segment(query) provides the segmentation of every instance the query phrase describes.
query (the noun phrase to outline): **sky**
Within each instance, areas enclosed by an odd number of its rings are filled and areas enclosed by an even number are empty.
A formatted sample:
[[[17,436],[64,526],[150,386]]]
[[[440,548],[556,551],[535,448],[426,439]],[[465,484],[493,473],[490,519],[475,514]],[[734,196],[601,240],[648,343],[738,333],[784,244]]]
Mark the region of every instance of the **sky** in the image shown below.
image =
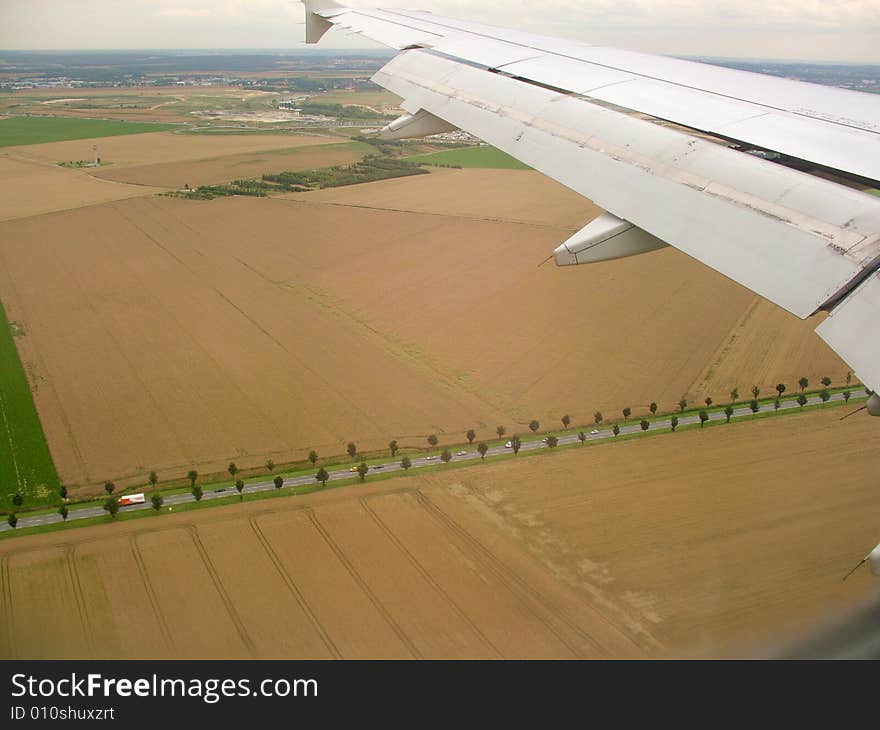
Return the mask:
[[[380,0],[348,0],[348,6],[380,6],[430,10],[438,14],[639,51],[676,55],[880,63],[880,0],[582,0],[482,0],[476,3],[463,0]],[[138,49],[203,48],[294,49],[303,47],[303,6],[295,0],[0,0],[0,49]],[[336,29],[321,42],[325,48],[378,47],[368,41]]]

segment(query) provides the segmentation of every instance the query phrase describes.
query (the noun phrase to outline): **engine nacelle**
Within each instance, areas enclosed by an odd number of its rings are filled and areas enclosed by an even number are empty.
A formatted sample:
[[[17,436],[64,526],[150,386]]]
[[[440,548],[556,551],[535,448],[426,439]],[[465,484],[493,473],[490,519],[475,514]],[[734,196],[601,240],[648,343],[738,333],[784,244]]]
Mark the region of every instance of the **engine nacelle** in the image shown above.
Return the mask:
[[[626,257],[648,252],[666,247],[667,243],[630,223],[610,213],[605,212],[585,226],[556,249],[554,255],[557,265],[562,266],[594,263]]]

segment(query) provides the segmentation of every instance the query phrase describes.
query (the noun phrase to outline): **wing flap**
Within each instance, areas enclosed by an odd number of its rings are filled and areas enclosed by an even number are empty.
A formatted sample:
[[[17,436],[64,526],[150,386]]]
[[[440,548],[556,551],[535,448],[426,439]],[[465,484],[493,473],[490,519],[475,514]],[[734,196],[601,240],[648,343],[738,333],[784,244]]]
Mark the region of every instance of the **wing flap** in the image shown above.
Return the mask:
[[[880,318],[880,274],[875,273],[847,297],[816,330],[817,334],[851,366],[861,381],[875,389],[880,387],[880,339],[876,335],[876,325]]]

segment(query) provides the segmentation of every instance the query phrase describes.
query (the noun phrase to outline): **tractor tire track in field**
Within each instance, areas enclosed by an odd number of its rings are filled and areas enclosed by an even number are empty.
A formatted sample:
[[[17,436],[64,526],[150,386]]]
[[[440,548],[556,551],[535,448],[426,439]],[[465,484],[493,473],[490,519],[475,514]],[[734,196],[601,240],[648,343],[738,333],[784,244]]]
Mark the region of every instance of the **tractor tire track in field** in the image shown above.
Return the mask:
[[[319,636],[334,659],[343,659],[342,655],[327,631],[318,619],[294,581],[291,577],[269,541],[258,524],[258,516],[250,517],[249,522],[254,533],[288,589],[303,611]],[[270,511],[263,514],[271,514]]]
[[[641,644],[637,643],[633,638],[633,634],[638,635],[642,641],[652,646],[656,649],[662,649],[662,645],[654,637],[635,620],[631,618],[628,612],[623,611],[624,615],[619,624],[612,621],[596,606],[600,604],[604,607],[610,607],[614,610],[622,611],[621,607],[615,606],[601,590],[592,584],[588,584],[588,591],[593,600],[590,606],[594,614],[612,630],[621,633],[635,648],[641,648]],[[465,487],[475,499],[483,501],[478,491],[471,484]],[[608,653],[613,654],[610,650]]]
[[[110,343],[123,361],[149,402],[158,414],[165,416],[165,410],[154,392],[137,367],[134,356],[130,353],[130,349],[125,347],[116,333],[119,329],[118,324],[113,318],[113,312],[102,312],[95,306],[94,297],[89,296],[88,289],[76,276],[68,271],[69,279],[75,287],[91,316],[92,321],[98,325],[106,336],[106,341]],[[174,419],[165,418],[164,422],[167,429],[173,437],[174,443],[181,444],[185,443],[174,427]],[[91,474],[87,471],[84,476],[86,481],[91,481]],[[184,451],[184,455],[188,460],[192,460],[192,456]]]
[[[318,519],[312,508],[305,508],[306,513],[319,534],[361,589],[364,594],[414,657],[422,660],[422,654],[396,621],[372,590],[342,550],[332,538]]]
[[[369,498],[360,498],[361,506],[379,528],[386,536],[409,561],[426,582],[449,604],[453,610],[474,632],[495,655],[498,659],[504,659],[503,654],[491,641],[479,627],[430,574],[414,555],[402,542],[374,510],[369,503]]]
[[[83,633],[86,640],[86,647],[89,654],[92,658],[96,656],[94,636],[91,623],[89,617],[81,581],[79,575],[76,565],[75,553],[76,547],[72,545],[67,545],[64,550],[66,564],[70,579]]]
[[[253,641],[249,635],[245,624],[235,608],[234,603],[223,585],[222,581],[210,557],[199,536],[197,526],[188,523],[185,527],[209,575],[214,586],[226,609],[229,616],[250,656],[255,659],[258,653]]]
[[[129,538],[129,543],[135,562],[137,566],[146,592],[158,622],[162,636],[169,654],[174,651],[174,643],[166,620],[161,608],[156,594],[148,574],[146,566],[137,543],[137,533]]]
[[[583,658],[581,650],[574,646],[555,623],[561,623],[576,635],[603,655],[609,652],[592,637],[575,624],[548,605],[539,592],[512,571],[484,545],[457,522],[431,501],[429,497],[419,490],[414,491],[416,498],[438,525],[469,548],[472,555],[492,573],[521,603],[537,621],[547,628],[575,657]],[[556,621],[548,620],[548,615]]]
[[[4,555],[0,560],[0,607],[2,607],[2,620],[0,620],[0,627],[5,635],[2,647],[7,647],[8,654],[3,658],[17,658],[17,653],[15,643],[14,620],[12,593],[10,580],[9,561],[10,556]]]

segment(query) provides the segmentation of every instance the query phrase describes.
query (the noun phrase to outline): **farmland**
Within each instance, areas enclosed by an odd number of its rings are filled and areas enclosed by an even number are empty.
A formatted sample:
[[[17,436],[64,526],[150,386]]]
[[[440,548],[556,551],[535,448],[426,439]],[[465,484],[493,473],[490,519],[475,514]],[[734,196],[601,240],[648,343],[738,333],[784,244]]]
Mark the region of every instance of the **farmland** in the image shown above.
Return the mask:
[[[813,332],[821,317],[803,323],[673,249],[590,267],[558,269],[546,260],[556,246],[601,212],[588,201],[488,146],[451,150],[434,141],[402,148],[431,173],[330,189],[325,167],[356,163],[371,152],[358,127],[303,131],[277,102],[302,93],[318,105],[354,104],[390,115],[399,99],[356,82],[366,67],[305,75],[296,90],[288,67],[251,75],[264,88],[211,86],[33,89],[1,95],[0,123],[24,124],[21,114],[43,115],[0,150],[0,356],[0,500],[22,489],[27,508],[56,503],[59,480],[76,500],[101,494],[104,480],[140,491],[154,469],[168,494],[189,490],[189,469],[218,499],[93,520],[109,523],[29,536],[10,529],[0,543],[0,658],[561,658],[720,655],[769,647],[796,628],[864,597],[871,586],[866,572],[839,580],[876,539],[875,422],[859,416],[839,422],[844,409],[806,411],[743,423],[550,451],[468,466],[460,462],[398,477],[390,470],[366,473],[366,484],[321,489],[305,466],[311,449],[318,464],[343,464],[348,441],[374,466],[394,438],[404,454],[422,454],[432,433],[442,446],[461,443],[467,428],[489,441],[500,423],[509,433],[557,430],[564,413],[578,429],[602,411],[606,425],[628,407],[637,421],[654,401],[666,412],[684,397],[694,406],[758,386],[766,397],[782,381],[793,395],[799,377],[842,385],[848,369]],[[326,189],[256,198],[178,199],[180,188],[286,173],[285,179]],[[225,475],[232,460],[249,482],[298,471],[310,484],[238,498]],[[63,168],[58,163],[91,159],[97,144],[101,167]],[[311,96],[334,73],[344,76],[337,89]]]
[[[181,188],[186,184],[193,186],[219,183],[232,179],[258,177],[266,173],[274,173],[290,170],[301,170],[348,164],[361,159],[371,148],[357,142],[346,142],[342,140],[311,138],[320,143],[311,145],[302,142],[310,138],[278,138],[287,140],[288,146],[239,154],[225,154],[210,158],[195,160],[107,168],[94,172],[95,176],[103,179],[140,185]]]
[[[162,132],[132,137],[116,137],[21,146],[11,151],[16,157],[51,164],[64,160],[78,159],[91,156],[93,144],[98,144],[102,161],[113,168],[182,163],[242,155],[256,155],[271,151],[285,152],[293,149],[347,141],[323,135],[254,133],[246,135],[214,134],[187,134]]]
[[[117,137],[17,146],[0,153],[0,220],[29,217],[51,212],[74,209],[103,202],[153,195],[167,188],[216,183],[270,172],[350,163],[362,158],[371,148],[345,139],[314,135],[195,136],[161,132],[127,137]],[[60,161],[92,158],[95,143],[102,159],[103,167],[74,169],[58,167]]]
[[[246,468],[301,459],[313,448],[325,455],[341,454],[351,439],[364,451],[384,448],[391,438],[418,449],[429,432],[454,442],[470,427],[485,439],[502,423],[512,432],[534,418],[550,426],[566,411],[582,424],[598,409],[610,416],[631,405],[637,415],[653,400],[668,409],[684,394],[698,402],[709,393],[719,400],[736,384],[744,389],[828,374],[839,384],[847,369],[813,334],[813,322],[800,323],[674,250],[569,272],[538,265],[556,245],[598,212],[591,204],[531,171],[442,169],[429,175],[264,199],[185,201],[146,197],[0,223],[0,293],[11,317],[28,330],[18,347],[32,381],[52,384],[37,391],[36,402],[62,481],[87,488],[108,479],[141,485],[149,469],[164,478],[179,478],[193,467],[202,473],[221,472],[232,458]],[[698,303],[706,315],[697,322],[689,315]]]
[[[14,540],[0,543],[0,569],[3,581],[0,657],[353,658],[546,658],[726,655],[740,651],[772,651],[785,636],[868,594],[871,578],[863,572],[844,584],[839,579],[873,539],[876,522],[871,422],[819,411],[737,428],[689,431],[667,437],[543,455],[520,462],[509,461],[266,502],[258,502]]]
[[[355,496],[330,493],[311,498],[309,503],[269,510],[245,506],[199,513],[198,518],[163,516],[161,529],[83,530],[66,550],[50,545],[11,552],[0,546],[6,588],[0,657],[53,657],[348,658],[536,658],[639,655],[636,644],[588,607],[580,606],[571,591],[547,579],[528,554],[516,553],[510,566],[497,559],[419,492],[406,489],[387,492],[366,490]],[[42,628],[58,614],[64,636],[57,642]],[[52,593],[52,601],[39,601],[42,593]]]
[[[0,153],[0,221],[29,217],[123,199],[156,194],[159,189],[142,186],[121,184],[96,178],[83,169],[69,169],[17,157],[13,158]]]
[[[60,141],[147,133],[167,130],[173,128],[169,125],[95,119],[66,119],[47,117],[11,117],[0,120],[0,148],[19,145],[26,145]]]

